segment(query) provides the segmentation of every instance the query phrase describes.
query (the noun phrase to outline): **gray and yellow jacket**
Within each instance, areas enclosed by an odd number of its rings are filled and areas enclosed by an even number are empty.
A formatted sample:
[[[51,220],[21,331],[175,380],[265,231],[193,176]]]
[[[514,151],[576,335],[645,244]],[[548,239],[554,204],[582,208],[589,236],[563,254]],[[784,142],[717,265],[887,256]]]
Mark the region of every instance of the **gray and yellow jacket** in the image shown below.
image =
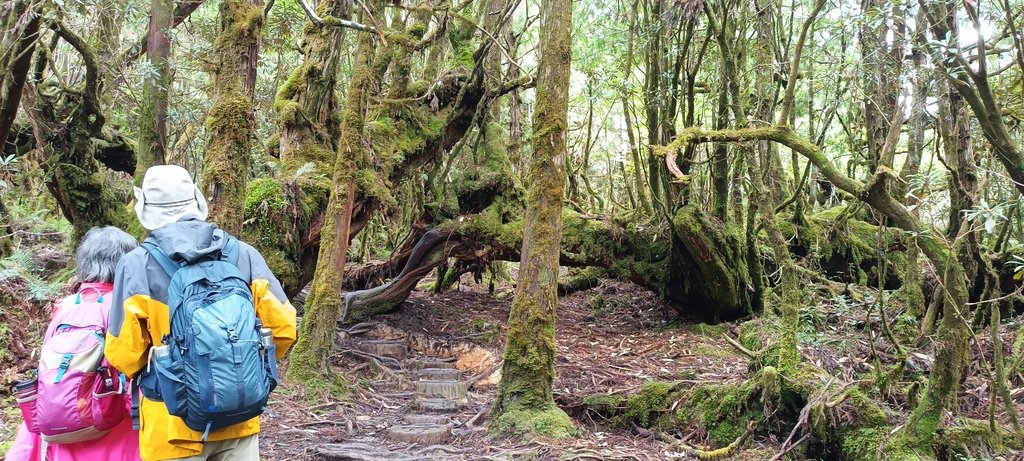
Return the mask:
[[[169,278],[160,265],[140,246],[123,257],[118,264],[105,353],[109,363],[130,377],[134,377],[146,367],[150,348],[159,345],[159,340],[170,333],[170,313],[167,305]],[[296,311],[289,303],[280,284],[271,272],[261,254],[249,245],[239,241],[238,267],[250,283],[257,315],[263,326],[272,330],[279,360],[285,355],[296,339]],[[143,399],[141,405],[140,453],[144,460],[161,460],[188,457],[203,452],[202,433],[190,430],[180,418],[169,415],[164,403]],[[185,220],[153,230],[147,240],[157,245],[174,261],[193,261],[221,251],[229,235],[214,224],[195,220]],[[227,440],[259,433],[259,418],[254,419],[210,433],[207,441]]]

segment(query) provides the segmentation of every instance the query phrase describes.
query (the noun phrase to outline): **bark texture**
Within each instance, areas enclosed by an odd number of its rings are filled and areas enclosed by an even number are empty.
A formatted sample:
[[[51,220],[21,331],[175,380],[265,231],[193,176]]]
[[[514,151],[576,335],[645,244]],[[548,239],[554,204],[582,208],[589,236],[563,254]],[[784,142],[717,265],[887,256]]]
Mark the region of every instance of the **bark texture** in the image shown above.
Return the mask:
[[[329,366],[337,319],[344,316],[342,298],[343,274],[350,232],[352,205],[354,199],[356,172],[367,156],[363,134],[366,110],[375,79],[373,68],[377,37],[371,34],[361,34],[353,67],[353,76],[344,106],[338,144],[338,153],[334,166],[330,197],[320,238],[319,252],[312,287],[288,371],[288,378],[297,382],[315,383],[332,374]],[[371,11],[379,11],[379,1],[370,4]]]
[[[246,187],[251,159],[251,151],[254,134],[253,97],[258,59],[259,40],[264,19],[262,0],[224,0],[219,7],[219,32],[213,48],[212,77],[214,92],[206,123],[208,138],[205,150],[205,167],[203,171],[203,191],[210,204],[209,219],[230,233],[240,236],[244,216]]]
[[[519,278],[509,320],[502,374],[495,405],[493,429],[503,432],[564,437],[576,432],[571,421],[555,404],[553,399],[554,365],[556,350],[555,325],[557,293],[558,258],[562,227],[562,198],[565,185],[564,166],[566,151],[568,96],[571,56],[572,0],[544,0],[541,7],[537,102],[533,116],[533,153],[526,175],[527,193],[524,236]]]
[[[166,163],[167,137],[167,115],[169,92],[171,83],[170,74],[170,61],[171,43],[169,34],[173,24],[174,0],[150,0],[150,19],[146,54],[154,72],[144,82],[140,118],[136,183],[141,184],[145,172],[149,167]]]

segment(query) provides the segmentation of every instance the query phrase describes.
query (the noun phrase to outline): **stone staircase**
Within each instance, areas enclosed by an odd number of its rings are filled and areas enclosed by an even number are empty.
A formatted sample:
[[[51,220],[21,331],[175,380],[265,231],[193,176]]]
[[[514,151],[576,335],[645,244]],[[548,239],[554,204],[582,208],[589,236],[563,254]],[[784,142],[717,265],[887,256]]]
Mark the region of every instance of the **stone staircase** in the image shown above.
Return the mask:
[[[349,330],[356,333],[347,339],[353,347],[391,369],[398,378],[400,390],[414,392],[414,396],[407,406],[409,412],[374,437],[358,437],[349,443],[321,445],[316,451],[321,458],[359,461],[372,460],[390,460],[407,461],[450,458],[448,456],[433,456],[415,448],[443,446],[452,440],[454,424],[453,417],[470,403],[468,391],[470,384],[463,372],[456,368],[455,359],[416,353],[411,350],[409,338],[366,338],[362,335],[372,330],[354,328]]]

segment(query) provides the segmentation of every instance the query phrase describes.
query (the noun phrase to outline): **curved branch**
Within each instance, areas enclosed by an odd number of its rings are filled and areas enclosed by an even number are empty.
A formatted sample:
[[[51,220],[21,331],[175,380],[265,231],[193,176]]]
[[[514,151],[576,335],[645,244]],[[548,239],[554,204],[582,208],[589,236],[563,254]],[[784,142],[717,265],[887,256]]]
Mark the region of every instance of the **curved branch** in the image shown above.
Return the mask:
[[[83,101],[85,114],[92,117],[86,120],[91,129],[102,125],[104,120],[100,110],[98,97],[99,85],[99,68],[95,54],[89,44],[68,28],[61,22],[56,22],[51,27],[57,35],[75,49],[81,56],[86,69],[85,86],[83,93]]]

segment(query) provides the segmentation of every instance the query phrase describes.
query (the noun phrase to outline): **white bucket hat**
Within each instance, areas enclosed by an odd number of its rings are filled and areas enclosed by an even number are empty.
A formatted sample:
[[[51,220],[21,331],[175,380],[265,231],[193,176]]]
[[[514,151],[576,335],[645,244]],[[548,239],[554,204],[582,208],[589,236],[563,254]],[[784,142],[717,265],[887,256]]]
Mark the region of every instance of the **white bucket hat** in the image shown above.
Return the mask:
[[[205,221],[208,216],[208,207],[206,199],[193,181],[187,170],[176,165],[158,165],[147,169],[141,188],[135,187],[134,192],[136,200],[135,210],[141,224],[148,230],[154,230],[168,224],[184,219],[196,219]]]

